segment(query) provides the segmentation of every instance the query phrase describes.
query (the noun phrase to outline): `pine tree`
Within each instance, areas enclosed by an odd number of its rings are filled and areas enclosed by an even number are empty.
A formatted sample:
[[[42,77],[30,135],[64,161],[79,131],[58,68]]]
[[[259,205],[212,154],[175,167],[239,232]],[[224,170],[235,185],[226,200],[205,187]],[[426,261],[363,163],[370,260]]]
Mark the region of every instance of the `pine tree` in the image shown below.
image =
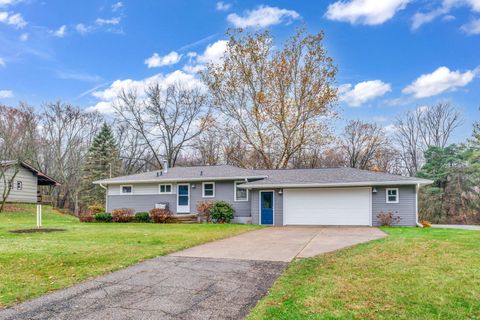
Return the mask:
[[[109,126],[105,122],[100,131],[94,139],[89,149],[83,169],[82,180],[82,204],[86,206],[96,204],[104,204],[105,198],[105,189],[98,185],[93,184],[93,181],[104,179],[118,175],[120,170],[120,165],[119,152],[116,140]]]

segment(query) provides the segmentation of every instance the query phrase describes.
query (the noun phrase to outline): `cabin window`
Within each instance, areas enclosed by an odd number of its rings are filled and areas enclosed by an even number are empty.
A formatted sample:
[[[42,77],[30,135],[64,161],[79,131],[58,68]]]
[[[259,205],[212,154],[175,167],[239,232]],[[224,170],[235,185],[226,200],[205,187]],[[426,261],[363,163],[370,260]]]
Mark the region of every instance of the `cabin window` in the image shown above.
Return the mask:
[[[234,200],[237,201],[248,201],[248,190],[240,187],[237,185],[245,183],[245,181],[237,181],[234,183],[235,189]]]
[[[120,186],[120,193],[123,194],[132,194],[133,192],[133,186],[131,185],[124,185]]]
[[[399,201],[399,189],[397,188],[387,188],[386,191],[386,203],[398,203]]]
[[[17,181],[16,184],[16,190],[22,190],[23,184],[22,186],[22,181]]]
[[[203,182],[202,185],[202,194],[203,198],[211,198],[215,197],[215,183],[213,182]]]
[[[170,184],[160,184],[159,187],[159,193],[162,194],[171,194],[172,192],[172,185]]]

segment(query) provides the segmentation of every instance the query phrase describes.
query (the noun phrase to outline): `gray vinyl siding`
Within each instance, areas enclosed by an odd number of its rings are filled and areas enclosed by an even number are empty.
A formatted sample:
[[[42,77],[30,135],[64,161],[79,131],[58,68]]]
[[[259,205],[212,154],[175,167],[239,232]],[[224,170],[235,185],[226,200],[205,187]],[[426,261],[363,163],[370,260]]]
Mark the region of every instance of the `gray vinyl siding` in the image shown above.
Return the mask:
[[[401,219],[397,225],[402,226],[416,226],[416,188],[413,184],[412,186],[388,186],[376,187],[377,193],[372,193],[372,220],[373,226],[379,226],[377,215],[381,212],[385,212],[392,211],[393,214],[400,217]],[[386,203],[386,188],[399,188],[399,203]]]
[[[274,190],[274,226],[283,226],[283,194],[278,194],[279,189]],[[259,224],[260,218],[259,210],[260,210],[259,192],[263,190],[251,190],[250,194],[251,206],[252,224]],[[270,191],[272,190],[267,190]]]
[[[107,203],[108,201],[107,211],[110,212],[114,209],[119,208],[133,208],[136,212],[143,211],[148,211],[155,207],[155,203],[168,203],[170,209],[173,213],[177,213],[177,184],[172,183],[172,194],[158,194],[159,183],[153,184],[133,184],[133,194],[130,195],[120,194],[120,185],[111,185],[109,186]],[[215,197],[202,198],[202,182],[190,182],[190,213],[197,213],[196,207],[199,202],[206,201],[214,201],[223,200],[231,204],[235,211],[234,217],[250,217],[250,199],[247,201],[234,201],[234,189],[235,191],[234,181],[204,181],[207,182],[215,182]],[[182,182],[183,185],[189,182]]]
[[[8,202],[37,203],[37,176],[35,175],[29,170],[21,166],[16,176],[13,183],[13,188],[10,193],[7,199]],[[11,179],[14,169],[9,169],[6,173],[7,179]],[[4,194],[3,193],[4,187],[4,182],[2,178],[0,184],[0,195]],[[22,181],[22,189],[17,191],[16,187],[17,181]]]

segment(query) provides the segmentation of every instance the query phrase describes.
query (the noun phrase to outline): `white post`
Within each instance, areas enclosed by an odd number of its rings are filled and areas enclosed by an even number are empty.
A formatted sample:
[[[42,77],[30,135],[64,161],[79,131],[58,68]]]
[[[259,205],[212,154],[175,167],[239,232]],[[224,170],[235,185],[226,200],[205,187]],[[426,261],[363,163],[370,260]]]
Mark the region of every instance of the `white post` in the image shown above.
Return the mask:
[[[41,204],[38,204],[37,207],[37,228],[41,228],[42,224],[42,208]]]

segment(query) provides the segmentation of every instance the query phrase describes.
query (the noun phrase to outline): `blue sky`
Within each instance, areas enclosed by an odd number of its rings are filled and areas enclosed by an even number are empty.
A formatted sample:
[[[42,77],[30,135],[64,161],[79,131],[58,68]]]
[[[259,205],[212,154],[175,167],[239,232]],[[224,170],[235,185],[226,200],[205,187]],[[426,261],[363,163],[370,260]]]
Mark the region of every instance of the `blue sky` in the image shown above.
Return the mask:
[[[108,114],[111,110],[110,103],[120,88],[135,88],[140,91],[152,81],[170,82],[183,81],[192,85],[199,85],[195,73],[206,61],[218,61],[225,47],[225,30],[230,27],[240,26],[253,30],[268,27],[279,42],[292,35],[296,27],[304,25],[311,34],[323,30],[326,36],[325,44],[339,69],[337,80],[341,95],[339,109],[341,118],[335,124],[339,129],[349,118],[376,121],[389,130],[396,116],[408,110],[441,101],[447,101],[458,107],[463,113],[464,123],[453,139],[459,141],[471,135],[471,123],[480,117],[480,0],[456,0],[418,1],[410,0],[276,1],[261,2],[252,1],[85,1],[0,0],[0,103],[15,106],[21,100],[38,107],[47,102],[59,99],[86,108],[95,109]]]

